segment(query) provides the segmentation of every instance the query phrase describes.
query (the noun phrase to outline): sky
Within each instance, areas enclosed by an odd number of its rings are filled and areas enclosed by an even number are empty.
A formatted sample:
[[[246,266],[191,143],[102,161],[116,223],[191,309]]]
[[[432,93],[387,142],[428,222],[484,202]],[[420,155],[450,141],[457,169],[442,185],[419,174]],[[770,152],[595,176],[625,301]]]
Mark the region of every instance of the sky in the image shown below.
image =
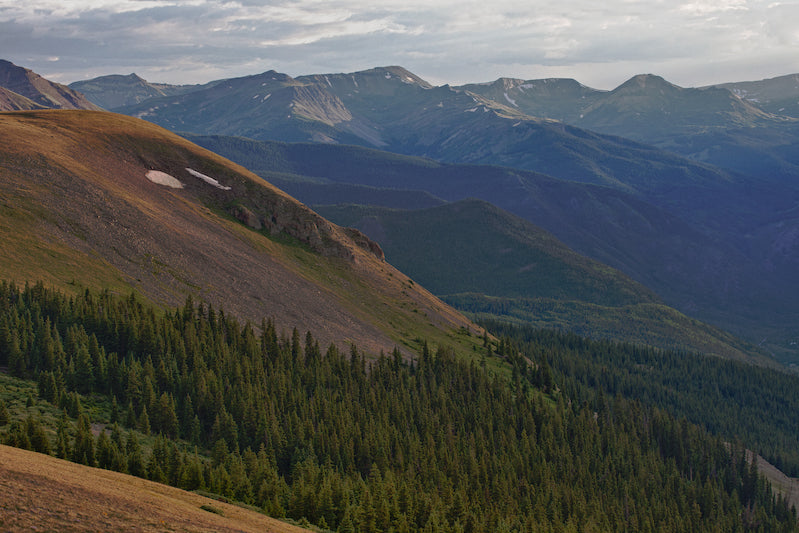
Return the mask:
[[[379,66],[400,65],[435,85],[493,81],[500,77],[535,79],[554,77],[573,78],[596,89],[612,89],[636,74],[653,73],[683,87],[769,78],[799,72],[799,0],[649,0],[491,0],[295,0],[291,1],[213,0],[0,0],[0,58],[30,69],[51,80],[64,83],[111,74],[137,74],[151,82],[188,84],[260,73],[272,69],[292,76],[359,71]]]

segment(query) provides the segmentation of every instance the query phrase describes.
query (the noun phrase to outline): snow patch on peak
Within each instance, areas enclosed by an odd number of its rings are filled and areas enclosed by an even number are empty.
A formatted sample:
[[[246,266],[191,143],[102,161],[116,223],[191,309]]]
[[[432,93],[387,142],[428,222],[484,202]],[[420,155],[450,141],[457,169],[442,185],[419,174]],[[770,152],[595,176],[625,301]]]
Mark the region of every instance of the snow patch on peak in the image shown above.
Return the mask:
[[[504,96],[507,101],[513,105],[513,106],[518,107],[515,100],[509,97],[508,93],[506,92],[504,92]]]
[[[170,175],[166,173],[159,171],[154,170],[150,170],[145,174],[148,179],[154,183],[165,186],[177,189],[181,189],[185,187],[182,182]]]
[[[221,190],[231,190],[231,187],[222,185],[215,179],[192,169],[186,167],[186,171],[192,175]]]

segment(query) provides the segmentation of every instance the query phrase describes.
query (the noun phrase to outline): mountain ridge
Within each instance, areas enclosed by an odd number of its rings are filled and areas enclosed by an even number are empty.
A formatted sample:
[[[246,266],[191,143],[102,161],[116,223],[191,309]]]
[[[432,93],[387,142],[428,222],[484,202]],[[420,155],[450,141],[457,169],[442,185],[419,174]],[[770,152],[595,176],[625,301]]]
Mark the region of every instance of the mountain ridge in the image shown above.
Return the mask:
[[[92,103],[83,95],[66,86],[49,81],[30,70],[16,65],[8,61],[0,59],[0,86],[27,99],[44,108],[55,109],[76,109],[99,110],[100,107]],[[5,107],[0,107],[0,111],[14,110]]]

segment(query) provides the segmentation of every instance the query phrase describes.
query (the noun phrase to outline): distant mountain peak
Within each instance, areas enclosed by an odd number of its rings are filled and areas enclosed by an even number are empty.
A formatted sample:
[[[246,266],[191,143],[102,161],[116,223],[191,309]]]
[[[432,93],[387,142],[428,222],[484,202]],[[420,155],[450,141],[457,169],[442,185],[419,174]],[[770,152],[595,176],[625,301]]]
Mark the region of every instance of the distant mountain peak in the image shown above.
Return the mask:
[[[399,66],[387,66],[383,67],[377,67],[363,71],[352,73],[353,76],[361,76],[380,75],[389,80],[396,78],[403,82],[420,86],[424,88],[432,88],[433,86],[425,80],[409,71],[403,67]]]
[[[249,78],[266,78],[274,80],[289,81],[293,79],[292,77],[286,74],[277,71],[273,69],[251,76],[246,76]]]
[[[84,95],[66,86],[49,81],[33,71],[14,64],[6,60],[0,60],[0,86],[12,92],[27,98],[39,106],[46,108],[61,109],[76,109],[99,110],[97,106],[89,101]]]
[[[680,90],[681,88],[669,82],[660,76],[652,74],[640,74],[632,77],[612,92],[624,93],[637,92],[672,91]]]

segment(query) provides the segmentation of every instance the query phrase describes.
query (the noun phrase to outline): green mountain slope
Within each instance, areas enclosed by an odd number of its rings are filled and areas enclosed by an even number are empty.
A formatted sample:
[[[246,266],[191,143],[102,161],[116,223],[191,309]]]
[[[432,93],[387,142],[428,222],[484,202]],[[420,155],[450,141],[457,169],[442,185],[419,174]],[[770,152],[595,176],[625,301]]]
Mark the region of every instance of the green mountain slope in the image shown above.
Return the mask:
[[[669,349],[682,349],[767,364],[774,364],[757,349],[718,329],[689,318],[663,304],[653,292],[618,271],[573,252],[547,232],[484,201],[465,200],[438,207],[409,211],[359,206],[315,206],[316,211],[337,224],[355,227],[380,244],[390,262],[454,306],[477,317],[498,317],[513,322],[574,332],[587,337],[633,342]]]
[[[435,293],[444,295],[467,292],[476,292],[505,297],[534,297],[581,301],[611,306],[659,302],[657,295],[619,272],[571,251],[547,231],[481,200],[464,200],[438,207],[409,211],[359,206],[315,206],[317,212],[341,225],[355,227],[380,243],[389,261],[403,269]]]
[[[0,114],[0,227],[4,236],[0,264],[5,278],[20,282],[40,280],[52,286],[74,291],[83,287],[106,288],[123,294],[133,290],[162,305],[176,305],[190,296],[257,322],[268,312],[284,326],[316,330],[323,343],[354,341],[376,353],[420,338],[441,339],[470,323],[384,261],[379,247],[356,231],[335,226],[245,169],[144,121],[105,112],[48,111]],[[173,188],[148,179],[149,171],[159,171],[178,181],[182,188]]]

